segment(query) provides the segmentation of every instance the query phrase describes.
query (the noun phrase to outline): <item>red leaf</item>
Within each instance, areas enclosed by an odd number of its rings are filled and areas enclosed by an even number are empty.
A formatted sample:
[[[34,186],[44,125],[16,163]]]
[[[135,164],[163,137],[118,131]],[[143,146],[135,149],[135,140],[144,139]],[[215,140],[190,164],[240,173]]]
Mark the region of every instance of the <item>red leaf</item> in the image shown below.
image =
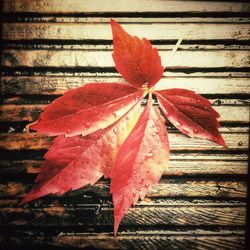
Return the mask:
[[[28,195],[23,199],[21,204],[51,193],[57,193],[62,194],[70,190],[74,190],[89,184],[94,184],[99,178],[111,176],[111,192],[113,196],[115,221],[114,226],[114,233],[116,234],[120,223],[127,210],[137,202],[139,198],[143,199],[151,186],[159,182],[161,176],[169,160],[169,149],[167,132],[163,118],[158,110],[152,106],[152,93],[156,94],[161,108],[166,116],[179,130],[188,135],[208,139],[226,146],[224,141],[219,132],[218,114],[211,106],[210,102],[192,91],[180,89],[161,90],[157,91],[149,90],[162,77],[163,69],[157,49],[153,48],[148,40],[131,36],[123,30],[119,24],[111,20],[113,35],[114,52],[113,56],[117,69],[128,82],[134,86],[115,83],[92,83],[66,93],[46,108],[36,123],[29,127],[33,129],[51,136],[59,135],[54,141],[52,146],[45,156],[45,161],[37,178],[34,186]],[[140,102],[147,93],[149,93],[149,102],[138,120],[140,113]]]
[[[26,197],[22,200],[21,204],[25,203],[51,193],[53,194],[57,193],[62,194],[70,190],[74,190],[89,184],[94,185],[102,176],[109,177],[110,170],[114,162],[119,149],[138,119],[140,112],[140,104],[138,104],[126,114],[118,121],[114,124],[102,131],[98,131],[90,135],[83,137],[81,136],[65,137],[61,135],[55,139],[51,148],[45,155],[45,161],[42,166],[39,174],[36,179],[36,183],[33,188]]]
[[[135,88],[131,86],[118,83],[91,83],[85,85],[82,87],[66,92],[63,96],[55,100],[53,103],[46,107],[44,112],[40,116],[38,122],[30,126],[30,128],[39,132],[48,134],[50,136],[65,134],[69,136],[79,135],[80,134],[84,136],[100,129],[104,129],[122,117],[143,95],[143,91]]]
[[[210,140],[222,145],[225,147],[226,145],[223,139],[218,130],[220,126],[216,118],[219,118],[219,114],[211,107],[211,103],[205,98],[199,95],[192,91],[183,89],[170,89],[168,90],[161,90],[155,92],[161,108],[168,119],[175,127],[185,134],[194,137],[202,138]]]
[[[158,82],[162,76],[163,72],[163,68],[161,64],[161,59],[156,48],[153,48],[150,42],[146,38],[140,39],[134,35],[134,37],[125,32],[121,26],[111,18],[111,22],[113,37],[113,42],[114,48],[113,57],[117,71],[131,84],[137,87],[141,87],[145,85],[150,88]]]
[[[164,121],[157,110],[152,108],[152,102],[150,99],[149,103],[133,129],[121,147],[111,172],[111,192],[113,196],[114,208],[114,216],[115,220],[114,229],[114,234],[116,234],[121,220],[128,209],[137,202],[139,198],[143,199],[145,196],[148,190],[153,184],[158,183],[168,161],[169,155],[169,150],[167,133]]]

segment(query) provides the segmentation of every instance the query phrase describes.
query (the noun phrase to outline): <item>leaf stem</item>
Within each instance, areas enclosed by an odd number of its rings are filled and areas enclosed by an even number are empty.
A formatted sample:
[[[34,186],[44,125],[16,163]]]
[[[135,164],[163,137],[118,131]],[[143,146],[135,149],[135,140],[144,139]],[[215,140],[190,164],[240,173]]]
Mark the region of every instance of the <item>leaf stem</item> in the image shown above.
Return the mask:
[[[187,36],[190,31],[191,30],[185,30],[182,35],[178,40],[176,44],[172,50],[172,51],[169,58],[167,65],[165,68],[170,65],[171,62],[174,57],[175,54],[183,40],[184,40],[185,36]]]

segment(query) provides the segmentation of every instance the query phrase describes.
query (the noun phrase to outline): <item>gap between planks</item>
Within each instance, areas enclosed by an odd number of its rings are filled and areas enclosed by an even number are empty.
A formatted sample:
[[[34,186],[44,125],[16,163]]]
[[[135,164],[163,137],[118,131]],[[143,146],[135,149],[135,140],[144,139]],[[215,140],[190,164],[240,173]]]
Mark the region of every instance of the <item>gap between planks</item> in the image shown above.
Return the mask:
[[[202,17],[193,17],[189,16],[181,17],[177,16],[169,17],[170,16],[163,17],[157,16],[159,17],[151,17],[146,15],[143,17],[122,17],[116,16],[115,19],[117,22],[123,25],[126,24],[148,24],[157,23],[161,24],[182,23],[187,23],[191,24],[196,23],[207,23],[214,24],[221,23],[223,24],[228,23],[228,24],[232,23],[236,24],[249,23],[250,21],[249,17],[237,16],[232,17],[228,16],[224,17],[210,17],[206,16]],[[47,15],[41,16],[25,16],[25,14],[17,15],[8,14],[4,14],[3,18],[3,22],[10,23],[70,23],[95,24],[93,23],[103,24],[105,23],[110,24],[110,17],[92,17],[84,16],[86,17],[62,16],[45,16]]]

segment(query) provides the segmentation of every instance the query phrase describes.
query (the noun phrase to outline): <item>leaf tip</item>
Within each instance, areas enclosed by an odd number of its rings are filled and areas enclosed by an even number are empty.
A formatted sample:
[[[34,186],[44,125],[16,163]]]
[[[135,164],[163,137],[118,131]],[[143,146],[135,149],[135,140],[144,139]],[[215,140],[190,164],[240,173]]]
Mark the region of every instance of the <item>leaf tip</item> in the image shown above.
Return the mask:
[[[225,141],[224,140],[224,139],[221,134],[217,134],[219,135],[216,137],[214,137],[213,141],[222,146],[226,149],[227,147],[228,149],[228,147]]]
[[[117,24],[117,23],[112,17],[110,20],[110,24],[113,25]]]
[[[28,193],[24,198],[22,198],[20,202],[17,204],[20,206],[22,206],[26,203],[30,202],[32,200],[29,195]]]
[[[122,218],[121,216],[115,216],[114,223],[114,236],[116,236],[118,231],[119,226]]]

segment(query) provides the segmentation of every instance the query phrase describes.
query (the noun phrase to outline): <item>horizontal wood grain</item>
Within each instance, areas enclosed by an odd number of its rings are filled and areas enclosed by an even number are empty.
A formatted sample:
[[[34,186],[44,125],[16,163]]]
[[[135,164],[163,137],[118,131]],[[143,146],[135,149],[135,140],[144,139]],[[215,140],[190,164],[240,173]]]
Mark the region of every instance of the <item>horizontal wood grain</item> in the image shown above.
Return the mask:
[[[228,230],[218,231],[220,230],[214,231],[193,230],[184,232],[180,230],[179,232],[173,231],[156,230],[154,231],[137,231],[136,233],[132,232],[120,232],[117,237],[113,237],[112,233],[91,233],[87,234],[61,233],[52,237],[48,236],[34,236],[30,230],[29,232],[29,236],[15,236],[8,238],[4,236],[0,236],[0,242],[6,241],[18,246],[24,244],[32,246],[38,246],[42,244],[44,246],[52,246],[56,244],[56,246],[69,248],[70,247],[96,249],[134,249],[157,250],[162,248],[167,249],[174,249],[178,245],[178,250],[195,249],[207,249],[211,248],[215,249],[218,248],[222,250],[227,250],[244,249],[244,241],[245,237],[243,231],[232,231]]]
[[[84,0],[84,2],[80,0],[74,0],[73,2],[69,0],[35,0],[31,1],[27,0],[5,0],[3,10],[6,13],[12,12],[16,13],[25,12],[31,12],[57,14],[65,13],[70,14],[79,13],[83,14],[88,13],[100,13],[104,12],[115,13],[124,12],[131,13],[138,12],[136,13],[151,12],[176,13],[180,12],[189,13],[195,13],[200,12],[204,13],[209,12],[215,12],[220,13],[227,12],[231,13],[238,12],[244,13],[245,12],[250,12],[250,8],[248,3],[244,2],[201,1],[171,1],[149,0],[121,0],[117,1],[113,0],[104,0],[100,1],[96,0]]]
[[[52,138],[47,137],[43,135],[31,133],[24,134],[14,133],[13,134],[9,133],[0,133],[0,149],[9,150],[29,150],[31,149],[36,150],[47,149],[51,146]],[[221,145],[217,145],[216,143],[204,140],[194,138],[190,138],[186,136],[179,133],[169,133],[169,141],[171,150],[185,150],[190,151],[197,150],[221,150],[223,149]],[[244,150],[248,149],[248,140],[249,138],[248,133],[221,133],[227,145],[227,149],[223,150]]]
[[[246,207],[237,205],[233,206],[226,204],[217,204],[211,205],[186,203],[175,206],[171,205],[162,205],[160,203],[156,205],[148,205],[144,207],[138,206],[129,209],[124,218],[121,224],[123,226],[153,226],[162,225],[167,226],[172,225],[201,226],[245,226]],[[75,226],[80,224],[83,226],[93,225],[104,226],[112,226],[114,222],[113,217],[113,208],[100,206],[96,215],[96,213],[98,206],[83,204],[83,206],[69,207],[61,206],[60,205],[40,208],[12,207],[4,207],[0,208],[0,225],[14,225],[51,226]]]
[[[86,83],[97,82],[125,82],[124,78],[113,76],[102,77],[98,76],[94,77],[52,76],[4,76],[1,80],[1,94],[15,94],[19,95],[26,94],[34,94],[53,95],[51,94],[59,95],[64,93],[65,91],[82,86]],[[163,77],[156,86],[156,89],[183,88],[193,90],[200,94],[245,94],[250,93],[250,82],[249,78],[229,78],[207,77]]]
[[[135,24],[122,24],[123,28],[132,35],[135,35],[139,37],[145,37],[153,41],[156,40],[178,40],[185,32],[189,32],[184,36],[184,42],[187,40],[197,41],[202,40],[231,40],[240,41],[249,40],[250,36],[249,31],[250,29],[249,24],[217,23],[213,24],[209,23],[167,23]],[[16,41],[25,40],[32,40],[36,39],[43,40],[49,40],[53,39],[62,41],[63,40],[106,40],[111,41],[112,37],[111,28],[109,23],[61,23],[56,23],[28,23],[3,23],[3,39]]]
[[[114,67],[114,63],[112,57],[111,52],[105,51],[101,51],[65,50],[60,51],[56,50],[4,50],[2,54],[2,65],[10,67],[60,67],[64,68],[71,67]],[[229,51],[178,51],[174,56],[172,61],[168,62],[171,52],[169,51],[161,51],[159,52],[162,59],[162,64],[171,68],[212,68],[219,68],[226,67],[233,68],[250,67],[250,51],[243,51],[231,50]]]
[[[159,184],[157,184],[151,187],[147,194],[147,197],[154,197],[158,198],[163,197],[207,197],[246,198],[247,194],[247,186],[246,182],[242,181],[208,181],[178,180],[170,180],[162,179]],[[15,198],[19,198],[23,197],[31,189],[31,184],[26,184],[28,183],[10,181],[6,184],[0,183],[0,198],[9,197]],[[72,196],[77,194],[86,192],[90,192],[94,194],[98,197],[105,197],[110,196],[109,185],[106,181],[99,181],[98,183],[92,186],[88,186],[70,193]]]
[[[95,210],[97,216],[102,209],[113,209],[113,202],[107,197],[102,200],[95,197],[89,193],[84,195],[74,196],[65,195],[61,196],[55,196],[45,197],[20,206],[19,204],[20,200],[19,198],[11,197],[0,200],[0,208],[19,208],[36,209],[40,210],[44,208],[57,207],[62,207],[68,209],[72,208],[77,209],[77,208]],[[212,198],[206,197],[203,198],[199,197],[198,198],[192,197],[188,198],[186,197],[175,199],[175,197],[161,197],[157,198],[153,197],[147,197],[143,200],[139,200],[135,203],[137,208],[154,207],[180,207],[184,206],[199,207],[217,207],[221,208],[226,207],[242,207],[246,208],[246,203],[245,199],[228,199],[226,198],[224,199],[220,197],[216,198],[210,197]]]
[[[1,110],[0,117],[1,121],[26,121],[30,122],[34,121],[38,119],[39,115],[46,106],[47,105],[19,105],[7,104],[1,106]],[[249,111],[249,106],[233,106],[221,105],[219,106],[213,106],[218,113],[220,114],[221,118],[220,117],[220,122],[229,123],[249,123],[250,118],[248,117],[250,116]]]
[[[175,175],[179,176],[184,175],[214,175],[218,174],[225,175],[246,175],[248,172],[248,162],[245,160],[235,160],[235,155],[231,155],[231,160],[225,160],[221,159],[221,156],[217,156],[215,155],[213,159],[187,160],[183,156],[182,160],[175,160],[172,156],[168,166],[165,167],[164,175]],[[6,175],[10,176],[20,174],[24,176],[37,174],[39,172],[42,161],[38,160],[21,160],[17,161],[9,160],[10,161],[4,160],[6,161],[0,161],[0,175],[2,176]]]

